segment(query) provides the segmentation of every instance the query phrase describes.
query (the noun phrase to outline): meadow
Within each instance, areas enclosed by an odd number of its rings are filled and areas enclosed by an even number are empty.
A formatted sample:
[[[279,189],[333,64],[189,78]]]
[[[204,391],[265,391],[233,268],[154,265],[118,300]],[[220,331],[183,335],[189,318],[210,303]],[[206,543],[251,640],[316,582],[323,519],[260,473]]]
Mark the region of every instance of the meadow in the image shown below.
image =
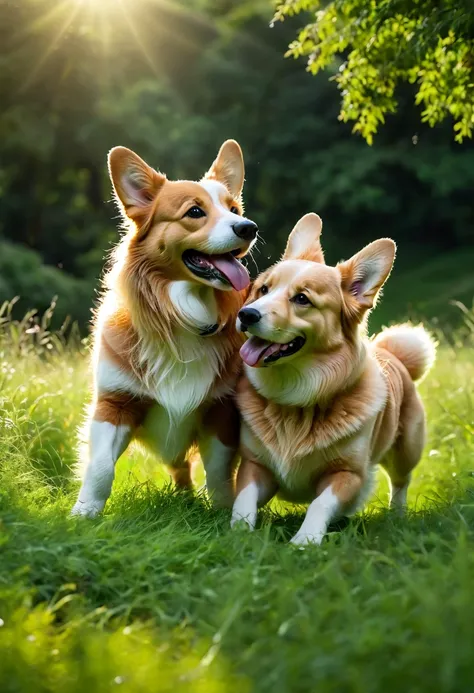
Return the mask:
[[[68,338],[49,332],[48,318],[13,321],[4,305],[0,322],[0,693],[89,693],[161,691],[292,693],[373,693],[399,691],[458,693],[471,691],[474,678],[474,404],[473,315],[467,310],[458,331],[438,335],[440,342],[437,364],[420,388],[428,409],[429,440],[410,489],[408,514],[403,518],[387,509],[387,483],[381,474],[372,503],[361,513],[333,530],[321,546],[300,550],[286,543],[302,518],[303,509],[276,503],[263,513],[256,533],[229,530],[230,512],[211,509],[202,490],[190,495],[175,493],[159,463],[138,450],[132,450],[119,461],[113,493],[103,516],[93,521],[68,517],[78,487],[70,472],[75,460],[76,433],[88,396],[88,347],[74,334]]]

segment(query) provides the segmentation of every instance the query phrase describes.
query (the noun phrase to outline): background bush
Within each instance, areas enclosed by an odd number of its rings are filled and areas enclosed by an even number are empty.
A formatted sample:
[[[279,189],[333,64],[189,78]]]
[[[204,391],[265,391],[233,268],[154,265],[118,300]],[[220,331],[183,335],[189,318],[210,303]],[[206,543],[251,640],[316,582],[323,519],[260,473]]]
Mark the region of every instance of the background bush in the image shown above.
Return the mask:
[[[60,327],[70,315],[81,324],[85,325],[89,322],[91,315],[91,306],[94,288],[93,282],[86,279],[79,279],[60,270],[55,267],[43,264],[39,253],[21,246],[6,242],[0,242],[0,304],[16,296],[20,297],[14,307],[15,314],[23,315],[30,310],[34,309],[43,314],[56,296],[57,300],[53,314],[53,327]]]
[[[338,119],[340,95],[328,78],[339,73],[338,56],[330,64],[328,73],[310,76],[301,62],[284,58],[285,49],[311,15],[291,18],[270,28],[273,6],[269,0],[178,0],[173,3],[154,3],[149,0],[115,3],[36,0],[0,4],[0,235],[4,240],[35,251],[43,263],[64,274],[63,285],[52,270],[45,270],[38,284],[10,273],[8,290],[21,293],[20,311],[58,292],[58,308],[86,324],[89,313],[82,302],[93,297],[78,288],[97,285],[105,254],[118,237],[106,166],[107,149],[118,144],[129,146],[171,178],[202,176],[225,137],[237,138],[243,146],[247,168],[245,196],[247,213],[259,223],[264,241],[256,263],[261,270],[277,258],[296,219],[313,209],[324,219],[324,242],[329,260],[334,263],[379,236],[392,236],[399,245],[396,269],[387,292],[394,291],[389,320],[420,312],[430,303],[430,314],[442,313],[451,320],[458,314],[449,308],[449,300],[472,298],[474,149],[472,142],[454,143],[450,119],[433,129],[421,123],[410,84],[397,90],[398,114],[391,116],[370,147]],[[441,293],[433,285],[432,266],[445,287]],[[421,268],[431,281],[416,281],[412,274]]]

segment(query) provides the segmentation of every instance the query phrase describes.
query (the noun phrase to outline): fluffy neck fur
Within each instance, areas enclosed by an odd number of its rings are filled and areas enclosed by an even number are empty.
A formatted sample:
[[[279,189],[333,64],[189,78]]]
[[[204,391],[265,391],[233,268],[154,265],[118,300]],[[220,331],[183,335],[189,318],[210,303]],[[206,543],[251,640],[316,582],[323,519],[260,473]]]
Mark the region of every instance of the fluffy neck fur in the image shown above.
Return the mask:
[[[242,336],[235,328],[236,315],[244,300],[243,295],[235,291],[223,292],[206,288],[199,296],[200,300],[212,299],[210,313],[217,314],[220,330],[211,336],[200,336],[198,324],[193,324],[186,313],[179,310],[170,298],[169,290],[172,282],[159,268],[148,263],[136,248],[132,239],[125,237],[115,252],[112,266],[105,279],[106,290],[98,315],[96,335],[97,354],[104,344],[114,361],[119,363],[122,370],[131,372],[141,385],[146,395],[163,404],[171,417],[182,416],[198,407],[204,400],[225,395],[235,386],[239,362],[235,357],[242,343]]]
[[[325,408],[337,394],[350,388],[360,377],[364,370],[367,359],[367,348],[365,340],[358,334],[353,341],[346,341],[333,353],[312,353],[292,363],[282,363],[277,366],[257,369],[245,366],[247,377],[259,394],[271,401],[281,405],[305,408],[315,406]]]
[[[129,231],[114,251],[111,267],[105,278],[104,284],[109,293],[113,294],[117,309],[125,310],[130,317],[131,326],[136,333],[139,342],[164,343],[179,356],[179,340],[175,340],[177,332],[188,332],[199,340],[209,340],[209,337],[199,337],[199,326],[193,322],[189,315],[180,312],[170,299],[169,287],[172,281],[166,276],[167,258],[163,256],[160,268],[156,262],[151,263],[143,253],[137,234]],[[219,331],[224,331],[230,336],[237,335],[235,327],[236,316],[245,299],[244,292],[228,291],[220,291],[202,286],[204,291],[199,292],[199,301],[211,301],[210,312],[217,312],[216,319],[219,325]],[[236,349],[240,344],[240,340],[236,338]],[[200,288],[197,284],[196,297]]]

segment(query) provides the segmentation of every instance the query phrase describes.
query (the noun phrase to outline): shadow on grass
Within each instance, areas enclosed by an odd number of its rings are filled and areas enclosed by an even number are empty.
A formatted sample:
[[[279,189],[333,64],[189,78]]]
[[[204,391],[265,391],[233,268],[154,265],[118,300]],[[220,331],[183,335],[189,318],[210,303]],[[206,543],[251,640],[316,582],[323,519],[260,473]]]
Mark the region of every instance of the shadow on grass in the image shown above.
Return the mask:
[[[285,545],[301,524],[304,514],[301,509],[282,515],[268,508],[261,512],[257,531],[253,533],[230,530],[230,511],[212,509],[204,494],[182,493],[170,487],[159,488],[149,482],[118,488],[112,496],[104,515],[93,520],[69,517],[73,495],[56,493],[54,501],[35,490],[27,494],[10,494],[6,485],[0,494],[0,520],[3,547],[0,565],[0,603],[9,589],[31,591],[33,604],[54,602],[67,594],[71,602],[57,618],[67,620],[77,610],[85,614],[99,609],[103,625],[114,619],[149,619],[167,629],[201,618],[205,625],[208,602],[212,603],[215,619],[223,618],[217,604],[228,607],[240,599],[242,585],[252,585],[260,565],[274,577],[268,583],[271,590],[281,581],[289,584],[301,572],[307,575],[309,595],[315,571],[337,570],[343,565],[359,570],[376,555],[390,562],[411,563],[429,569],[429,554],[432,549],[448,564],[462,528],[474,528],[474,492],[466,490],[450,500],[401,517],[395,512],[377,508],[333,526],[322,547],[312,547],[302,552]]]
[[[159,486],[150,481],[140,482],[130,473],[126,482],[112,492],[104,513],[93,520],[82,518],[69,518],[69,512],[74,502],[78,486],[69,483],[56,487],[43,488],[43,500],[34,494],[29,508],[25,506],[24,499],[21,495],[11,495],[3,488],[3,500],[0,504],[0,512],[5,518],[12,513],[21,515],[24,521],[48,522],[50,526],[76,527],[86,532],[88,528],[106,527],[118,533],[132,526],[137,530],[151,533],[163,529],[170,523],[178,532],[203,533],[210,538],[233,532],[230,527],[231,511],[213,508],[204,491],[187,491],[178,489],[171,483]],[[420,509],[409,508],[405,513],[389,508],[382,502],[373,503],[364,511],[350,518],[344,517],[331,524],[327,535],[334,538],[349,531],[357,536],[369,538],[378,534],[386,534],[395,529],[426,533],[440,531],[449,520],[465,522],[468,528],[474,528],[474,484],[470,483],[468,488],[460,481],[446,500],[440,497],[421,498]],[[286,543],[296,533],[304,519],[306,506],[285,504],[282,512],[269,507],[260,510],[256,532],[268,531],[271,539],[277,543]]]

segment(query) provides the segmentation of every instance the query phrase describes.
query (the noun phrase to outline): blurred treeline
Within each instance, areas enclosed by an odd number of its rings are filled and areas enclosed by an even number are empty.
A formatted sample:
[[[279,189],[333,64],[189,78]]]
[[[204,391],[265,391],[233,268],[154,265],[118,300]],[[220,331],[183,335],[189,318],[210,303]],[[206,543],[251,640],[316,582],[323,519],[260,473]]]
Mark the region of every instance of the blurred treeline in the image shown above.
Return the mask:
[[[326,74],[315,78],[305,72],[304,63],[283,58],[286,48],[305,18],[269,26],[272,14],[271,0],[4,0],[0,5],[0,301],[20,294],[19,312],[31,307],[45,309],[53,295],[58,294],[57,319],[70,315],[86,326],[106,253],[117,238],[117,220],[105,167],[107,150],[117,144],[129,146],[171,178],[202,176],[224,138],[233,137],[242,144],[247,165],[245,200],[248,215],[259,224],[265,241],[255,259],[261,270],[280,255],[290,228],[303,213],[316,210],[324,220],[324,243],[329,261],[336,262],[379,236],[392,236],[399,244],[397,268],[387,290],[384,317],[388,320],[409,313],[448,316],[450,299],[469,301],[474,293],[473,251],[474,146],[453,143],[450,123],[432,130],[421,124],[408,87],[398,114],[390,119],[370,147],[338,121],[339,93]]]

